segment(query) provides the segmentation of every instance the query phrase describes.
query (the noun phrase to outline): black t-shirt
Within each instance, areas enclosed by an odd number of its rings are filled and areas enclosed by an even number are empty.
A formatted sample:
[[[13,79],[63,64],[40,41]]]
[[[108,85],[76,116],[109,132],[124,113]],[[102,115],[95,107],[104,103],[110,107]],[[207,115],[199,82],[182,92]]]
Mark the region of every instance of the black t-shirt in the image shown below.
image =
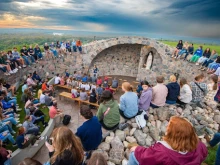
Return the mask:
[[[28,51],[28,53],[33,54],[34,54],[34,52],[33,48],[29,48]]]
[[[49,46],[44,46],[45,51],[46,50],[49,50]]]
[[[28,53],[27,49],[21,49],[21,56],[22,55],[23,55],[22,53],[24,53],[24,56],[25,54],[27,57]]]
[[[94,103],[98,102],[97,101],[96,97],[96,93],[91,93],[89,98],[89,102]]]
[[[58,44],[57,43],[56,48],[60,48],[61,46],[62,45]]]

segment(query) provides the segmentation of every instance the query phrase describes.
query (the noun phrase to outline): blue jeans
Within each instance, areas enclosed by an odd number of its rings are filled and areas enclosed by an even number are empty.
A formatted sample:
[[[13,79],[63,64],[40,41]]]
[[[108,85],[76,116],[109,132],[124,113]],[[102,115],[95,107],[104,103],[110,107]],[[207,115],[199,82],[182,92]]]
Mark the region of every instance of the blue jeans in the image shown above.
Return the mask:
[[[172,104],[176,104],[176,101],[174,101],[166,100],[166,103],[172,105]]]
[[[127,165],[139,165],[139,163],[136,158],[134,154],[134,152],[131,152],[129,156],[129,160]]]
[[[27,57],[26,56],[22,56],[22,57],[24,60],[26,65],[30,65],[30,63]]]
[[[220,142],[220,133],[215,133],[213,139],[209,142],[210,146],[214,147],[216,145]],[[219,146],[216,154],[216,158],[215,165],[219,165],[220,163],[220,146]]]
[[[37,56],[38,58],[42,58],[43,57],[42,53],[38,53]]]
[[[1,129],[0,127],[0,132],[9,131],[11,133],[15,131],[8,125],[6,123]]]
[[[51,50],[55,57],[58,57],[58,54],[56,50],[51,49]]]
[[[13,100],[10,100],[7,102],[11,104],[12,102],[16,107],[17,101],[16,99],[11,99]]]
[[[15,141],[9,131],[3,131],[8,133],[6,134],[8,135],[4,136],[4,138],[2,140],[3,142],[8,139],[12,144],[15,144]]]
[[[39,128],[36,126],[31,128],[25,133],[28,134],[38,135],[39,132]]]
[[[4,162],[4,165],[11,165],[11,159],[10,158],[8,159]]]
[[[209,60],[207,60],[201,65],[207,67],[208,67],[209,64],[215,61],[213,60],[207,59]]]
[[[8,115],[11,117],[5,118],[7,119],[2,120],[2,122],[6,122],[9,121],[14,125],[18,124],[16,123],[18,122],[14,119],[15,118],[10,116],[10,114]]]
[[[73,51],[76,52],[77,52],[77,47],[75,46],[73,46]]]
[[[32,63],[36,62],[35,61],[34,57],[33,56],[29,56],[29,58],[30,58]]]

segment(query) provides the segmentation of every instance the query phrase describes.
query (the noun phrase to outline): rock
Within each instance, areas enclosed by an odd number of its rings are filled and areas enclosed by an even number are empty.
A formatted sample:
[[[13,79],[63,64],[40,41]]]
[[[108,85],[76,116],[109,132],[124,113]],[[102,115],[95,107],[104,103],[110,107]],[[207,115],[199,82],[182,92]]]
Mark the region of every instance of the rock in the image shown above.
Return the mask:
[[[214,121],[216,121],[219,125],[220,123],[220,115],[215,115],[214,117]]]
[[[115,163],[108,161],[107,164],[110,165],[115,165]]]
[[[98,149],[100,149],[104,151],[107,151],[107,153],[110,149],[110,144],[105,142],[102,142],[98,147]]]
[[[199,121],[204,120],[205,120],[205,117],[200,114],[196,114],[198,115],[195,115],[195,119]]]
[[[186,104],[185,109],[187,109],[191,111],[193,108],[188,104]]]
[[[130,151],[128,148],[125,150],[125,154],[124,155],[126,159],[129,159]]]
[[[153,114],[154,110],[154,109],[150,107],[149,110],[149,114]]]
[[[138,128],[138,127],[137,123],[132,123],[131,126],[132,124],[132,128]]]
[[[111,142],[111,144],[112,148],[116,149],[120,148],[118,149],[123,148],[124,148],[123,144],[117,135]]]
[[[183,111],[182,108],[178,107],[177,110],[178,113],[181,114],[182,114]]]
[[[157,120],[156,121],[156,126],[159,130],[161,127],[161,121]]]
[[[148,147],[151,146],[153,140],[152,137],[148,135],[146,139],[146,144],[144,144]]]
[[[111,142],[114,138],[115,137],[107,136],[105,140],[105,142],[110,144]]]
[[[200,136],[205,134],[205,126],[203,125],[198,125],[194,126],[196,130],[197,135]]]
[[[219,129],[219,124],[214,124],[214,129],[217,130]]]
[[[154,128],[156,126],[156,122],[155,121],[151,121],[151,124]]]
[[[127,124],[131,125],[133,123],[129,120],[128,119]]]
[[[154,121],[154,116],[152,115],[150,115],[148,119],[149,122]]]
[[[124,118],[120,116],[120,123],[125,123],[125,119]]]
[[[165,109],[159,108],[155,111],[157,112],[157,117],[158,115],[159,120],[163,121],[167,119],[169,117],[169,113],[168,110],[167,110],[164,108]]]
[[[188,109],[186,109],[182,112],[186,115],[190,115],[191,113],[192,112]]]
[[[159,139],[159,129],[154,127],[151,127],[150,130],[150,136],[156,141],[160,140]]]
[[[210,117],[207,117],[206,121],[210,124],[211,124],[215,121]]]
[[[108,153],[105,151],[99,149],[97,150],[96,150],[92,153],[101,153],[104,157],[107,162],[108,158]]]
[[[142,131],[143,131],[143,133],[147,134],[149,131],[148,127],[144,127]]]
[[[132,118],[131,121],[133,123],[137,122],[136,121],[135,118]]]
[[[130,132],[130,130],[128,126],[127,128],[126,128],[123,130],[126,136],[129,136]]]
[[[211,129],[207,127],[206,126],[205,131],[209,134],[213,134],[215,133],[211,130],[213,129]]]
[[[116,164],[121,164],[121,163],[124,158],[124,149],[122,148],[121,150],[120,148],[116,149],[112,148],[109,153],[109,161],[110,161]]]
[[[128,164],[128,160],[127,159],[123,159],[122,164],[123,165],[127,165]]]
[[[137,143],[137,140],[132,136],[127,136],[126,139],[129,143]]]
[[[147,127],[151,128],[150,127],[152,126],[150,122],[147,122],[146,126],[147,124]]]
[[[201,107],[196,107],[196,111],[197,109],[199,113],[204,113],[204,109],[200,108]]]
[[[208,124],[209,123],[203,120],[202,121],[201,119],[200,124],[203,125],[207,126]]]
[[[134,133],[134,137],[136,138],[139,145],[144,146],[145,144],[145,142],[146,134],[145,134],[140,130],[136,130]]]
[[[214,124],[208,124],[209,129],[210,128],[214,128]]]
[[[130,136],[134,136],[133,135],[136,130],[136,128],[132,128],[130,132]],[[145,128],[146,128],[146,127],[145,126]]]
[[[127,148],[129,143],[127,141],[123,141],[123,144],[125,148]]]
[[[110,132],[110,136],[113,137],[115,136],[114,132]]]

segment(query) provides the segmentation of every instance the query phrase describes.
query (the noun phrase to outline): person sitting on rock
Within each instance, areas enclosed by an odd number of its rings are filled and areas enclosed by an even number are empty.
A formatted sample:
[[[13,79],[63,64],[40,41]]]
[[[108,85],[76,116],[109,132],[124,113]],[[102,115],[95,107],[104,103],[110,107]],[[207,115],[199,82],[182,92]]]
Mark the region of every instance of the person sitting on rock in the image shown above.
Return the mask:
[[[85,152],[86,151],[96,150],[97,146],[98,147],[102,140],[102,128],[100,123],[99,122],[97,117],[95,116],[93,116],[93,114],[90,108],[89,107],[84,105],[85,106],[80,107],[80,117],[82,117],[84,121],[84,123],[77,129],[76,136],[78,136],[80,139],[82,143]]]
[[[171,75],[170,78],[170,82],[172,82],[166,85],[166,86],[168,90],[168,94],[166,98],[166,103],[169,104],[175,104],[180,92],[180,87],[178,83],[177,82],[176,77],[175,75]]]
[[[164,80],[164,77],[163,76],[159,76],[156,78],[157,84],[157,85],[152,88],[153,90],[152,100],[150,105],[151,105],[152,108],[158,108],[165,105],[166,99],[168,92],[168,91],[167,87],[163,84]]]
[[[120,104],[119,109],[120,109],[119,111],[121,116],[126,119],[130,119],[136,116],[138,112],[138,98],[137,94],[133,92],[133,88],[130,83],[126,82],[125,81],[122,85],[122,89],[125,93],[120,97]]]
[[[215,105],[214,104],[216,105],[217,104],[215,100],[214,102],[214,98],[217,92],[218,88],[218,76],[214,75],[212,75],[210,76],[210,80],[211,82],[207,85],[208,91],[208,92],[204,99],[205,102],[211,105],[211,104]]]
[[[112,88],[118,88],[118,81],[115,77],[113,81],[112,79]]]
[[[179,107],[183,107],[184,109],[185,105],[186,104],[187,104],[191,102],[192,98],[192,92],[190,86],[188,84],[186,79],[185,78],[181,78],[180,81],[180,96],[179,94],[177,101],[175,102],[181,106]]]
[[[55,78],[55,82],[54,83],[55,85],[60,84],[61,78],[59,74],[57,74]]]
[[[195,130],[190,122],[185,119],[180,117],[174,116],[170,120],[166,130],[166,133],[162,141],[158,141],[152,146],[148,148],[140,146],[135,146],[130,148],[131,153],[130,153],[128,165],[142,165],[146,164],[155,165],[165,165],[188,164],[200,164],[207,158],[208,152],[206,146],[201,142],[196,134]]]
[[[141,94],[140,99],[138,101],[138,107],[139,111],[144,111],[142,110],[147,111],[149,109],[151,100],[152,100],[152,89],[147,81],[143,81],[143,86],[142,84],[143,90]]]
[[[203,107],[200,102],[203,101],[203,100],[206,95],[208,91],[208,89],[206,83],[203,82],[205,77],[204,78],[204,74],[201,74],[195,77],[195,81],[190,83],[190,84],[192,91],[192,102],[196,104],[197,106],[202,107]]]
[[[98,110],[97,115],[99,121],[103,127],[104,128],[108,130],[112,130],[118,127],[120,121],[119,106],[116,100],[114,100],[113,95],[110,91],[103,91],[100,101],[101,103]]]

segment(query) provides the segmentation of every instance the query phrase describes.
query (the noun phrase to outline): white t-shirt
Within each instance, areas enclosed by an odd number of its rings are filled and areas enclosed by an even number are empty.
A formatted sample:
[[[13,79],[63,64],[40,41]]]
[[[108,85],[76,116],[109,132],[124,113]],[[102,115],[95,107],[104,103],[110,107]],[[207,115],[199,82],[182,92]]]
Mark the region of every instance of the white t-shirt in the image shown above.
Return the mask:
[[[86,91],[90,90],[90,85],[89,84],[85,84],[84,86]]]
[[[43,104],[45,103],[45,96],[46,95],[42,94],[40,96],[40,103]]]
[[[61,79],[60,77],[55,77],[55,84],[59,84]]]

